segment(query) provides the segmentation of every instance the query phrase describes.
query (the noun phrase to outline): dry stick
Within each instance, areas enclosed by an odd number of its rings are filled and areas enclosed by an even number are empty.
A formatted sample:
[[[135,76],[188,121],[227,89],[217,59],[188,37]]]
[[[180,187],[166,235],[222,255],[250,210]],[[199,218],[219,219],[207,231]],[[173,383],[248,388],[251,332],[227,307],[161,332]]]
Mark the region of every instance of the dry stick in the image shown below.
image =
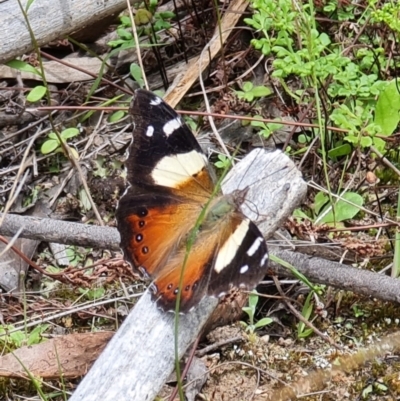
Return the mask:
[[[373,272],[356,268],[338,263],[319,258],[280,249],[276,247],[270,247],[270,253],[289,263],[308,278],[311,282],[320,284],[329,285],[343,290],[350,291],[369,297],[373,297],[382,300],[400,303],[400,280],[394,279],[390,277]],[[290,276],[287,270],[277,263],[270,261],[269,267],[273,274]]]
[[[124,400],[134,401],[153,400],[168,378],[173,369],[175,360],[174,327],[174,314],[161,312],[151,298],[150,292],[146,291],[124,322],[121,327],[71,397],[70,401],[84,400],[88,401],[101,399],[105,401]],[[260,216],[269,215],[264,233],[269,237],[283,223],[305,194],[306,186],[300,174],[289,159],[279,151],[268,152],[257,148],[233,168],[222,186],[224,192],[229,192],[239,184],[242,188],[257,181],[257,188],[253,190],[249,189],[248,194],[253,205],[257,204]],[[186,350],[193,342],[217,305],[217,299],[210,297],[205,297],[194,310],[181,316],[178,337],[178,346],[179,356],[182,357]],[[248,181],[244,182],[243,173]]]
[[[387,276],[335,262],[318,257],[312,257],[301,253],[288,251],[269,244],[269,252],[295,266],[297,270],[308,277],[313,283],[329,285],[339,289],[352,291],[358,294],[379,299],[385,301],[400,302],[400,280],[396,280]],[[11,237],[15,235],[22,226],[23,228],[20,237],[37,240],[104,249],[118,251],[120,238],[117,229],[110,227],[91,226],[79,223],[67,222],[52,219],[13,215],[4,215],[0,213],[0,218],[5,219],[0,227],[0,234]],[[286,269],[275,263],[271,262],[270,267],[273,273],[281,276],[293,277]]]
[[[189,62],[185,73],[176,77],[173,83],[178,82],[178,84],[171,86],[165,95],[164,100],[173,107],[175,107],[191,87],[201,73],[205,70],[208,65],[207,63],[201,64],[201,69],[199,72],[198,65],[200,56],[193,59]],[[211,61],[221,49],[221,45],[225,42],[230,33],[225,31],[235,25],[248,5],[247,0],[232,0],[221,21],[221,30],[223,33],[221,40],[214,40],[215,36],[219,37],[219,29],[217,28],[213,37],[210,41],[210,56],[208,61]]]

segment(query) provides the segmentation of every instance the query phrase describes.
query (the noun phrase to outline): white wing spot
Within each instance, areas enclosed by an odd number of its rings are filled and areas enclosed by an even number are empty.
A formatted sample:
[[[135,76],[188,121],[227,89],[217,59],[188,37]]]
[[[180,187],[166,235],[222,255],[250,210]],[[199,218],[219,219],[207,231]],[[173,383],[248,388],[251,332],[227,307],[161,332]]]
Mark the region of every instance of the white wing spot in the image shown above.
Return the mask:
[[[263,257],[261,261],[261,266],[264,266],[266,262],[268,259],[268,253],[266,253]]]
[[[149,125],[146,132],[146,136],[151,137],[153,136],[154,131],[154,127],[150,125]]]
[[[162,99],[158,97],[154,97],[150,102],[150,105],[156,106],[162,103]]]
[[[251,247],[248,249],[247,254],[250,257],[252,257],[256,252],[259,248],[263,240],[263,238],[262,237],[258,237],[253,243]]]
[[[219,274],[225,267],[229,265],[236,255],[237,251],[241,244],[244,238],[248,231],[249,224],[249,220],[245,219],[237,226],[235,231],[228,238],[220,249],[218,253],[214,267],[214,270]]]
[[[240,274],[244,274],[245,273],[249,270],[249,266],[247,265],[245,265],[241,267],[240,270]]]
[[[151,174],[155,184],[173,188],[177,188],[195,174],[197,174],[207,165],[207,160],[203,154],[195,150],[193,150],[187,153],[178,154],[171,156],[166,156],[159,161],[153,170]]]
[[[221,292],[218,296],[218,298],[221,298],[225,296],[227,294],[225,292]]]
[[[171,135],[174,131],[182,126],[182,123],[180,117],[176,117],[176,118],[169,121],[164,125],[163,130],[167,137]]]

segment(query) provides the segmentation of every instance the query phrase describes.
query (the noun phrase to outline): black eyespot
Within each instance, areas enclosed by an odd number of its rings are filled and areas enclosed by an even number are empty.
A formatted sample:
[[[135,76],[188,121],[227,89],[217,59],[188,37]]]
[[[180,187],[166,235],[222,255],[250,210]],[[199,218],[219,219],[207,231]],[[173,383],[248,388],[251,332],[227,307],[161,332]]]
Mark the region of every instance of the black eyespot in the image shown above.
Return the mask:
[[[139,208],[137,212],[138,215],[142,217],[146,216],[148,214],[148,210],[145,208]]]
[[[147,254],[149,251],[148,247],[146,246],[145,245],[142,249],[142,252],[145,254]]]
[[[177,295],[179,291],[179,289],[177,288],[174,290],[174,294]]]
[[[137,242],[138,242],[142,241],[143,237],[141,234],[137,234],[136,237],[135,236]]]
[[[169,284],[167,287],[168,290],[171,290],[173,286],[173,284]]]
[[[145,225],[145,221],[141,220],[139,222],[139,227],[141,228]]]
[[[184,290],[187,291],[191,290],[190,289],[190,285],[187,285]]]
[[[192,289],[195,290],[196,289],[198,285],[198,281],[195,281],[193,285],[192,284]]]

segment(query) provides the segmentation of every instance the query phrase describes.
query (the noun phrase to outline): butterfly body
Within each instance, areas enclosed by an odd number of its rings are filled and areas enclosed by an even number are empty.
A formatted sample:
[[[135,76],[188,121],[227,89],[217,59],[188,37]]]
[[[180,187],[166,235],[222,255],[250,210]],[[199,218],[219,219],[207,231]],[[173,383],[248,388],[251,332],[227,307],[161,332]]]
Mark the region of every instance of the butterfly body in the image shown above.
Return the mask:
[[[233,287],[253,289],[266,273],[267,251],[265,241],[255,224],[243,215],[239,208],[245,197],[246,190],[226,195],[218,194],[215,188],[216,182],[215,175],[193,134],[173,109],[152,93],[144,90],[137,90],[130,109],[135,125],[127,163],[127,175],[128,187],[120,201],[117,210],[117,222],[121,237],[121,247],[129,264],[146,279],[153,280],[150,289],[158,305],[165,310],[174,310],[180,288],[180,311],[184,312],[195,306],[205,295],[220,296],[226,293]]]

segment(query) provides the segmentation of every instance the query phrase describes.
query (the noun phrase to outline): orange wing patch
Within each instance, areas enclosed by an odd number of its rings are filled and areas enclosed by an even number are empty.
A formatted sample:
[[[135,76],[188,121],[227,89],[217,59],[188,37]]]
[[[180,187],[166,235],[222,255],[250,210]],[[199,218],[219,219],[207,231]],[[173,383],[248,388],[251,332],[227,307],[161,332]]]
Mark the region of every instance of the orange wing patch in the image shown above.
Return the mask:
[[[168,257],[186,241],[186,236],[191,228],[192,221],[196,219],[201,209],[201,205],[191,204],[176,204],[155,208],[139,208],[137,213],[126,216],[125,221],[131,234],[126,248],[125,255],[129,262],[144,275],[152,276],[158,272],[167,261]]]
[[[164,310],[174,310],[179,291],[179,287],[182,271],[184,268],[183,275],[182,288],[180,300],[180,310],[188,310],[199,302],[204,295],[206,290],[214,257],[214,249],[199,245],[191,249],[184,264],[185,254],[182,250],[162,270],[166,272],[160,275],[153,283],[150,288],[155,299]]]
[[[182,242],[182,246],[175,256],[169,260],[159,273],[158,276],[150,288],[153,292],[153,296],[163,309],[168,310],[174,310],[178,294],[182,271],[183,273],[182,288],[180,302],[180,310],[188,310],[194,306],[202,299],[206,292],[208,287],[210,278],[214,267],[217,251],[222,243],[226,242],[234,226],[235,226],[230,218],[226,218],[217,225],[210,229],[200,232],[197,236],[192,247],[188,252],[186,261],[185,263],[187,238]]]

